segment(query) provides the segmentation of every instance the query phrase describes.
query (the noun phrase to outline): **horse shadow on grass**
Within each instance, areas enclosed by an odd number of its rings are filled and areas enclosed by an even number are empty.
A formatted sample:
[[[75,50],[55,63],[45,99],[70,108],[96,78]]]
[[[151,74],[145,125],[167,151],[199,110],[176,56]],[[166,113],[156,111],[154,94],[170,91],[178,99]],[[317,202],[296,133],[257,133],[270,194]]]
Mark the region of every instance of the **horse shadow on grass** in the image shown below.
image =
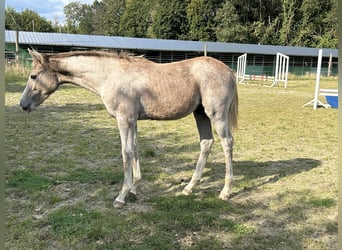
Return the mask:
[[[250,192],[260,187],[270,183],[275,183],[284,178],[304,172],[307,172],[320,166],[321,165],[321,161],[311,158],[295,158],[293,159],[261,162],[253,161],[234,161],[233,165],[234,179],[233,189],[238,189],[238,191],[232,191],[230,197],[233,198],[241,194]],[[205,170],[202,176],[202,181],[199,181],[193,190],[194,195],[199,189],[203,192],[211,192],[211,190],[216,192],[222,188],[224,184],[225,167],[224,163],[216,162],[213,163],[208,161],[206,165]],[[179,185],[179,187],[174,189],[181,191],[185,184],[189,182],[192,176],[183,177],[179,177],[179,175],[175,173],[174,181],[170,181],[175,185]],[[183,170],[195,169],[195,165],[186,165],[182,167]],[[169,191],[165,190],[163,191],[167,192]],[[181,171],[179,166],[179,171]]]
[[[311,202],[307,195],[312,191],[306,189],[287,192],[286,189],[275,192],[265,190],[265,194],[259,193],[259,188],[279,181],[288,177],[308,172],[320,166],[321,161],[311,158],[296,158],[292,159],[259,162],[253,161],[240,161],[234,162],[234,172],[236,179],[231,197],[227,202],[219,200],[217,196],[224,183],[224,174],[225,168],[224,163],[207,163],[207,170],[203,175],[204,181],[200,182],[194,187],[193,194],[188,196],[178,195],[184,186],[191,179],[181,180],[177,179],[179,183],[172,181],[172,177],[161,183],[155,182],[150,185],[156,185],[161,188],[148,199],[148,203],[154,204],[155,209],[151,213],[156,211],[164,218],[169,219],[170,223],[157,222],[178,235],[185,235],[191,232],[198,230],[201,237],[191,236],[194,246],[201,248],[203,237],[213,245],[217,245],[217,249],[265,249],[266,244],[271,249],[298,249],[307,248],[308,240],[314,235],[318,238],[329,237],[330,241],[320,243],[322,247],[334,247],[336,243],[337,226],[335,221],[327,221],[317,226],[310,222],[310,216],[320,205],[322,209],[335,206],[335,200],[322,198],[317,196],[319,203]],[[214,232],[218,235],[212,238],[203,236],[209,232]],[[174,189],[164,183],[168,181],[172,182]],[[189,169],[190,165],[185,164],[181,167]],[[226,237],[221,235],[231,235]],[[284,248],[284,244],[289,246]],[[144,199],[139,201],[143,203]]]
[[[274,183],[278,181],[283,178],[305,172],[309,171],[321,165],[321,161],[315,159],[309,158],[295,158],[295,159],[272,161],[261,162],[251,161],[239,161],[235,163],[234,174],[241,177],[234,182],[237,186],[239,182],[246,183],[253,183],[244,187],[238,191],[231,194],[232,198],[240,194],[257,188],[266,184]]]
[[[174,224],[180,223],[182,225],[170,229],[177,231],[179,235],[185,234],[189,231],[206,230],[226,235],[230,235],[230,239],[223,237],[207,238],[213,245],[217,244],[218,249],[253,249],[263,249],[267,245],[271,249],[285,249],[283,245],[287,243],[289,249],[307,248],[307,240],[314,235],[318,235],[330,238],[332,242],[320,243],[325,247],[333,247],[336,243],[337,226],[335,221],[328,221],[317,226],[310,223],[308,214],[312,214],[318,206],[316,203],[310,203],[311,198],[307,198],[311,190],[293,190],[287,193],[286,189],[275,192],[265,189],[265,194],[260,193],[259,190],[264,190],[262,187],[282,180],[288,177],[311,171],[321,165],[321,161],[310,158],[296,158],[292,159],[260,162],[252,161],[240,161],[234,162],[234,173],[236,180],[230,198],[227,203],[218,199],[218,194],[224,183],[224,174],[225,168],[224,163],[207,163],[207,170],[203,175],[204,181],[200,182],[195,186],[190,196],[179,195],[185,184],[189,182],[190,178],[173,183],[174,188],[158,183],[160,190],[147,200],[153,203],[159,213],[168,218],[173,216]],[[337,203],[331,198],[326,204],[324,197],[317,197],[322,209],[332,207]],[[199,246],[204,243],[193,235],[194,246]],[[186,224],[185,219],[192,219],[193,223]],[[187,169],[191,166],[182,166]]]

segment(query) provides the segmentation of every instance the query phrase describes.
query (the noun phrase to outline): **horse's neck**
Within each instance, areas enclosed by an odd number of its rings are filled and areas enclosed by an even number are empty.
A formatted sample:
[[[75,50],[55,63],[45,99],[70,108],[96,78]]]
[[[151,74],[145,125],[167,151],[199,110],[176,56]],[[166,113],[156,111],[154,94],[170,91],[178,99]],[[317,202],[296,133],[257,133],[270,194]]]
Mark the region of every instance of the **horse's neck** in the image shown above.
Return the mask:
[[[70,83],[82,87],[91,91],[98,95],[101,95],[101,91],[102,87],[103,79],[100,78],[105,76],[100,73],[103,69],[104,65],[100,65],[100,61],[94,60],[94,58],[88,57],[83,57],[72,57],[60,58],[52,59],[57,61],[58,69],[61,72],[59,81],[62,83]]]

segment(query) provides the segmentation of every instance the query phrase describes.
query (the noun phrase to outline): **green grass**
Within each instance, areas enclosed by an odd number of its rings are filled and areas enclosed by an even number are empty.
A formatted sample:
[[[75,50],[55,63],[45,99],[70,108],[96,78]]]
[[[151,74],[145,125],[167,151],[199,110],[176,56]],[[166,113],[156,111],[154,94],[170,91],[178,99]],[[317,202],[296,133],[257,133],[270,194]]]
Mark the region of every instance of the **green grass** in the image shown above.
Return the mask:
[[[313,198],[313,197],[308,200],[308,204],[309,204],[315,207],[325,207],[327,208],[332,207],[336,205],[336,203],[335,199],[329,198]]]
[[[18,103],[27,75],[6,72],[6,139],[5,148],[7,156],[6,167],[6,249],[306,249],[337,249],[337,110],[320,108],[315,111],[310,107],[300,107],[313,98],[314,79],[297,79],[289,81],[288,90],[280,87],[267,88],[256,85],[239,85],[240,110],[239,129],[235,135],[234,170],[235,181],[231,199],[227,202],[217,199],[224,182],[224,156],[217,136],[201,181],[194,189],[192,195],[184,196],[179,193],[190,179],[199,154],[198,133],[192,116],[176,121],[139,121],[139,135],[142,175],[137,197],[129,197],[126,207],[121,210],[113,209],[112,204],[121,187],[123,175],[120,140],[116,121],[109,116],[99,98],[86,90],[65,85],[35,111],[28,114],[21,111]],[[337,87],[337,80],[322,79],[322,88],[333,88]]]
[[[62,238],[69,239],[73,239],[71,238],[86,236],[85,240],[91,235],[97,237],[93,229],[96,225],[96,223],[104,216],[99,212],[86,210],[81,208],[67,207],[56,211],[49,214],[48,219],[48,223],[52,225],[52,230],[58,235]]]
[[[31,171],[29,170],[17,170],[12,172],[10,178],[7,179],[7,187],[12,188],[17,188],[26,191],[32,192],[40,190],[44,190],[53,185],[53,181],[49,178],[42,176],[37,175]]]

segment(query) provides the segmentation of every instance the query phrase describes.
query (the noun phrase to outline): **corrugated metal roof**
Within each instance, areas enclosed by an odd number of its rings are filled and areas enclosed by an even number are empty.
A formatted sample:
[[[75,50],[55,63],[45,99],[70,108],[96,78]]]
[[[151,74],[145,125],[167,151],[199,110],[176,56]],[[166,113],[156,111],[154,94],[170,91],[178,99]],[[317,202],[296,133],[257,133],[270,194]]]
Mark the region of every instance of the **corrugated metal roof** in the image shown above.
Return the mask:
[[[291,56],[318,56],[318,48],[308,48],[288,46],[279,46],[263,45],[247,44],[212,42],[193,41],[171,40],[160,39],[138,38],[123,37],[115,36],[84,35],[76,34],[29,32],[21,31],[19,34],[19,43],[29,45],[40,45],[63,46],[77,47],[100,48],[120,49],[143,50],[166,51],[180,51],[203,52],[206,43],[208,52],[225,53],[241,53],[270,55],[274,55],[278,52]],[[5,43],[15,43],[15,31],[5,30]],[[338,57],[338,49],[323,49],[323,56],[328,57],[332,52],[332,56],[336,58]]]

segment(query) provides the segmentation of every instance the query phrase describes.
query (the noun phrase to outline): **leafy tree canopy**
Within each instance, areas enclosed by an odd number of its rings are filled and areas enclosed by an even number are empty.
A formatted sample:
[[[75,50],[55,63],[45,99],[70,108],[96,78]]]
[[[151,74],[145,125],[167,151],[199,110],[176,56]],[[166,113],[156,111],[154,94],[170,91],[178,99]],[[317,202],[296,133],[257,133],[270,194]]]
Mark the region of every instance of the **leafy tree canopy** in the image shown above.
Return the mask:
[[[11,8],[6,9],[6,29],[14,29],[42,31],[60,31],[72,33],[114,35],[136,37],[212,41],[247,43],[257,43],[264,44],[337,48],[337,19],[338,15],[337,0],[94,0],[93,4],[85,4],[75,1],[64,6],[64,11],[66,22],[63,27],[59,29],[33,11],[28,10],[18,13]]]
[[[26,9],[20,13],[16,12],[13,8],[7,8],[5,12],[5,29],[14,30],[30,31],[49,32],[53,32],[54,30],[51,21],[49,21],[43,17],[39,16],[36,12],[32,11],[33,10]]]

